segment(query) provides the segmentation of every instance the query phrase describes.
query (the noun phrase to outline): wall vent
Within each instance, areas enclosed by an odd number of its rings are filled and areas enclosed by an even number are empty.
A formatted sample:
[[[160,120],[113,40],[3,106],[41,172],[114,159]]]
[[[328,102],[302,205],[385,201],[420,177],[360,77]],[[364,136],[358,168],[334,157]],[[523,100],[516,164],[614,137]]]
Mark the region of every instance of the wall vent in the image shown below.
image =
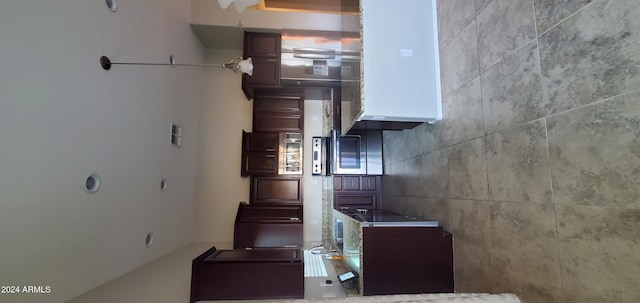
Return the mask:
[[[182,138],[182,127],[173,123],[171,125],[171,131],[170,144],[174,146],[179,147],[181,146]]]

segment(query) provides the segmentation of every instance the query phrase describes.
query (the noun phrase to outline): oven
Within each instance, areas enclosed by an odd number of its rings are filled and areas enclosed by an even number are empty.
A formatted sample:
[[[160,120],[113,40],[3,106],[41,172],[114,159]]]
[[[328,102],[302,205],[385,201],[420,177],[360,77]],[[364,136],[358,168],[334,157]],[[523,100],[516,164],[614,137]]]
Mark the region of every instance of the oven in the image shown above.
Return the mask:
[[[382,154],[382,135],[381,131],[354,131],[348,135],[341,136],[340,130],[333,130],[330,137],[326,138],[318,137],[314,137],[312,146],[313,150],[312,167],[312,175],[328,175],[332,174],[343,175],[383,175]]]

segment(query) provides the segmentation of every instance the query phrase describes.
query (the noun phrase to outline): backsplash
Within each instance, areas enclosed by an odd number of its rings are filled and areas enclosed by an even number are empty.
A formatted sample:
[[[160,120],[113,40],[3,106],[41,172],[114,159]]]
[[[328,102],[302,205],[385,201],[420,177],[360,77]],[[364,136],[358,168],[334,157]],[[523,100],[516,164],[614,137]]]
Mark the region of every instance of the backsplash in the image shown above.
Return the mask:
[[[523,302],[640,302],[640,249],[637,233],[640,228],[640,68],[640,4],[634,0],[605,1],[477,0],[473,1],[440,1],[438,6],[443,96],[444,120],[434,125],[422,125],[410,130],[384,132],[385,174],[383,181],[384,206],[386,210],[440,222],[455,235],[456,292],[512,292],[518,294]]]

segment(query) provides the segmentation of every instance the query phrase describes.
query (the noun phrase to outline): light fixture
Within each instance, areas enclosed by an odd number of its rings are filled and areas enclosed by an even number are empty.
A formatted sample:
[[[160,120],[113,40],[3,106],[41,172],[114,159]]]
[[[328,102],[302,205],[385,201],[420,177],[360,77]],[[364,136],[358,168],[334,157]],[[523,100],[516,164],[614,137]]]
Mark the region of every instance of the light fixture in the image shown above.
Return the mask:
[[[243,60],[242,57],[238,57],[226,63],[222,64],[223,69],[228,69],[232,70],[237,73],[244,73],[250,75],[248,76],[252,76],[253,69],[252,58],[248,57],[250,58]]]
[[[148,65],[169,66],[173,67],[178,66],[203,67],[220,67],[231,70],[237,73],[244,73],[252,76],[253,69],[252,58],[248,58],[243,60],[242,57],[238,57],[226,63],[218,64],[182,64],[176,63],[175,56],[170,54],[169,59],[169,63],[147,63],[125,62],[112,62],[109,57],[105,56],[101,56],[99,61],[101,66],[104,70],[110,70],[113,65]]]
[[[225,9],[232,3],[234,4],[235,8],[238,13],[241,13],[250,6],[257,5],[262,0],[218,0],[219,5],[224,9]]]

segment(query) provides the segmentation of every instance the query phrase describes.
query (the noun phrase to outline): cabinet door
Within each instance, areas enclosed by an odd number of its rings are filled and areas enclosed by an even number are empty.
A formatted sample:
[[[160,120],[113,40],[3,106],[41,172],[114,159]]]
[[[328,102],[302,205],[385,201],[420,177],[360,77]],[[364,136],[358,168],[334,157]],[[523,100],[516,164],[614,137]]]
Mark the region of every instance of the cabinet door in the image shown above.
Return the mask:
[[[253,176],[251,180],[250,203],[261,204],[302,204],[302,186],[301,177],[266,176]]]
[[[279,134],[274,132],[259,132],[249,133],[243,132],[244,151],[249,152],[271,152],[275,153],[278,151],[279,141]]]
[[[242,145],[242,151],[241,176],[244,177],[251,175],[274,175],[278,174],[279,160],[278,161],[279,133],[248,133],[243,130]]]
[[[278,160],[276,154],[270,153],[248,153],[243,159],[243,176],[252,175],[274,175],[278,173]]]
[[[342,187],[344,191],[359,191],[360,189],[361,177],[356,175],[354,176],[350,176],[346,175],[342,177]]]
[[[253,112],[253,125],[254,131],[283,132],[302,132],[304,123],[303,116],[303,109],[304,99],[301,95],[289,96],[275,96],[261,91],[260,94],[255,96]]]
[[[272,33],[245,32],[244,49],[244,53],[245,57],[274,57],[279,59],[281,51],[281,35]]]
[[[281,38],[280,34],[266,33],[245,32],[243,56],[245,58],[251,57],[253,64],[253,76],[243,74],[242,81],[242,88],[248,99],[254,99],[254,88],[277,88],[281,87],[280,78],[280,70]]]
[[[253,70],[252,76],[246,75],[248,74],[243,74],[243,84],[248,85],[254,87],[280,87],[280,58],[262,57],[252,57],[252,61],[254,69]]]
[[[381,181],[381,177],[373,176],[362,176],[360,182],[361,180],[361,190],[366,191],[376,191],[378,186],[377,187],[377,182]]]

